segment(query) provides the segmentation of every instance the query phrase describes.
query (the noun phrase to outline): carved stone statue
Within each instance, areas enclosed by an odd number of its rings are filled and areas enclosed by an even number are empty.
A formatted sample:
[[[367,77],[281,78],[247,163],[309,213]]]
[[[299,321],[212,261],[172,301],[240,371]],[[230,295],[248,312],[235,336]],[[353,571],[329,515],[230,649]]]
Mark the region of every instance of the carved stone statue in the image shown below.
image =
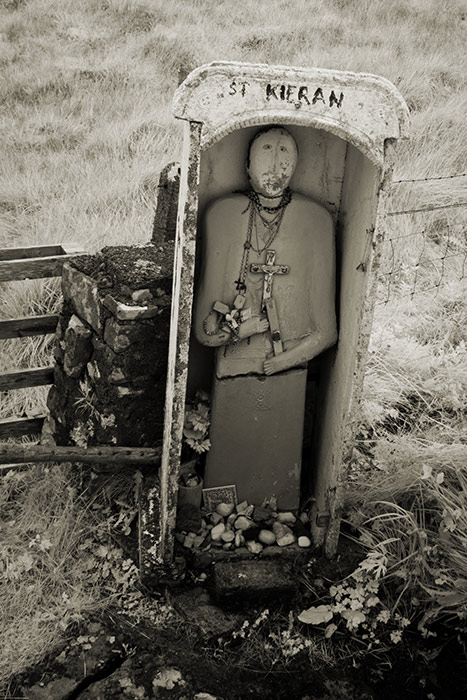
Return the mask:
[[[203,230],[203,266],[195,308],[195,334],[200,343],[217,348],[210,437],[212,446],[207,456],[205,487],[236,484],[239,499],[257,503],[275,495],[281,508],[298,508],[307,362],[336,342],[334,234],[331,216],[323,207],[288,187],[298,160],[296,141],[286,129],[274,125],[259,131],[250,143],[246,166],[251,189],[224,197],[214,202],[206,211]]]

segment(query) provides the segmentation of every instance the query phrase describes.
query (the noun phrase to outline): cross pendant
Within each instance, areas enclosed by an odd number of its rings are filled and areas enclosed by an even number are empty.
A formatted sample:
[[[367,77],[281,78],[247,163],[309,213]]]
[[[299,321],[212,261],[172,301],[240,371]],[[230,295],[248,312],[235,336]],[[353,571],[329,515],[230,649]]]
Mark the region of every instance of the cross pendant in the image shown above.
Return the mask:
[[[274,275],[279,274],[283,275],[289,273],[289,265],[275,265],[276,251],[269,248],[266,252],[266,261],[264,264],[256,263],[250,263],[250,272],[255,273],[264,273],[262,305],[266,312],[269,322],[273,345],[274,354],[276,355],[284,351],[283,349],[276,306],[272,293]]]

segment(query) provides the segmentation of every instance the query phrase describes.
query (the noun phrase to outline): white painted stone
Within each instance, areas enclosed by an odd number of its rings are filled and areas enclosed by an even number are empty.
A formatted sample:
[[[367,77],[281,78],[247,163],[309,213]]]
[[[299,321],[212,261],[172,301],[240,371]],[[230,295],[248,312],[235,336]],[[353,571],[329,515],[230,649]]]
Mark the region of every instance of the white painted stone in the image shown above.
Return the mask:
[[[279,512],[277,518],[278,522],[286,524],[291,524],[293,525],[296,521],[296,516],[291,512]]]
[[[262,544],[269,545],[273,545],[276,541],[276,537],[274,533],[270,530],[269,530],[264,529],[259,532],[258,539]]]
[[[225,530],[225,525],[223,522],[219,522],[211,531],[211,539],[215,542],[220,541],[221,537]]]
[[[292,533],[288,533],[277,539],[277,544],[281,547],[288,546],[294,543],[296,538],[295,537]]]
[[[226,517],[230,516],[233,512],[234,508],[235,507],[233,503],[221,503],[216,506],[216,512],[222,516],[222,517]]]
[[[258,554],[263,550],[263,546],[260,542],[252,541],[247,541],[246,546],[249,552],[253,554]]]

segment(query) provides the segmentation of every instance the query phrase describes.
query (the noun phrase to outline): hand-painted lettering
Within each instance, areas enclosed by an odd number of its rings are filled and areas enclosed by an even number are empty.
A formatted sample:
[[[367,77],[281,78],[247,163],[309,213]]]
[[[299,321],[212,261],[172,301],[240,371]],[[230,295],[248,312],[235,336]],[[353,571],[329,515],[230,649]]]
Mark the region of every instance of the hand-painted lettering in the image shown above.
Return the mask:
[[[329,106],[332,107],[334,103],[339,109],[341,107],[343,99],[344,99],[344,95],[341,91],[339,98],[337,98],[335,93],[334,90],[332,90],[329,97]]]
[[[245,81],[241,83],[241,92],[242,96],[245,96],[246,90],[248,85],[250,84],[246,81]]]
[[[298,108],[304,105],[311,106],[320,102],[327,106],[341,108],[344,98],[344,93],[333,90],[326,94],[322,87],[311,88],[307,85],[279,84],[266,83],[265,88],[265,97],[267,101],[279,101],[286,102],[293,105]],[[230,82],[228,95],[241,95],[244,97],[251,86],[249,82],[237,79]]]
[[[322,89],[320,87],[316,89],[312,99],[312,103],[313,105],[319,100],[321,100],[324,104],[325,102],[325,101]]]
[[[298,91],[298,101],[300,102],[304,101],[307,105],[310,105],[310,101],[307,96],[308,92],[308,87],[306,86],[301,86]]]
[[[288,85],[287,87],[286,94],[286,98],[287,102],[295,103],[294,102],[296,101],[293,99],[291,99],[292,95],[296,89],[296,86],[294,85]]]
[[[266,87],[266,99],[269,100],[272,96],[276,99],[278,99],[277,95],[275,91],[277,86],[274,86],[270,84],[269,83]]]

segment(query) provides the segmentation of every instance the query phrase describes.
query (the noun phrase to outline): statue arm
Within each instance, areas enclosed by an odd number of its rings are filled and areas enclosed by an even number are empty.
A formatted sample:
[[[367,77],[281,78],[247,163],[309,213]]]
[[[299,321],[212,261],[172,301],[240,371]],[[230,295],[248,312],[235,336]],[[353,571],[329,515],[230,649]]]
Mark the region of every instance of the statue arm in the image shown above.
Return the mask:
[[[206,213],[204,225],[203,256],[201,276],[194,311],[194,328],[196,338],[201,344],[212,347],[217,347],[227,344],[231,337],[231,332],[219,330],[215,332],[218,327],[218,314],[211,308],[216,301],[222,301],[222,297],[224,285],[224,267],[222,257],[218,252],[222,245],[222,233],[218,234],[221,240],[216,240],[214,233],[216,229],[222,232],[222,227],[217,229],[219,223],[215,204]]]
[[[218,201],[208,209],[205,217],[204,230],[204,243],[203,266],[194,312],[194,328],[196,338],[201,344],[212,347],[218,347],[228,344],[231,340],[233,332],[222,330],[222,316],[213,310],[213,304],[218,301],[228,304],[230,300],[223,299],[226,286],[226,279],[235,278],[236,270],[228,270],[228,263],[229,239],[225,229],[226,225],[225,214],[222,201]],[[270,327],[267,319],[254,316],[239,325],[239,339],[243,340],[257,333],[265,332]]]

